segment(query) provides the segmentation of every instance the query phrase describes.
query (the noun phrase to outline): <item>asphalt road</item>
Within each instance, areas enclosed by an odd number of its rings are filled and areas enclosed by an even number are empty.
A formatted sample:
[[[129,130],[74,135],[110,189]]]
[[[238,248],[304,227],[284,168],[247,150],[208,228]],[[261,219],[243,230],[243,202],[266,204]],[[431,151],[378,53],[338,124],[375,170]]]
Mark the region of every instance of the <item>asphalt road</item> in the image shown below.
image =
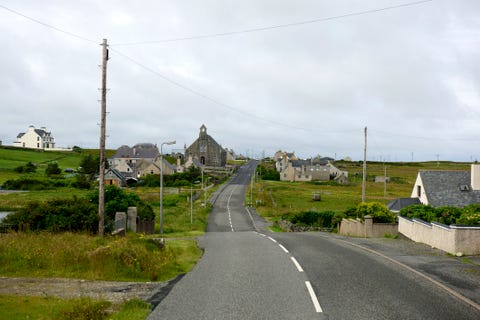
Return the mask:
[[[240,169],[235,177],[217,195],[214,208],[209,218],[206,236],[199,238],[199,244],[204,250],[204,255],[195,268],[178,282],[147,319],[480,319],[478,311],[453,297],[433,284],[387,260],[319,233],[271,233],[265,228],[265,224],[253,211],[245,209],[244,204],[255,163],[250,163]]]

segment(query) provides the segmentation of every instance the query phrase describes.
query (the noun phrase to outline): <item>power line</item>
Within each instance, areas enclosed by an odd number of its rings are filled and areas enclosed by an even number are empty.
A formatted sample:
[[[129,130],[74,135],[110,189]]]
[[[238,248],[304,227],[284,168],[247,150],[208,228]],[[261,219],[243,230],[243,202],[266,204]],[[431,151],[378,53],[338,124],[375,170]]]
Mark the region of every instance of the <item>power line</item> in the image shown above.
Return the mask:
[[[51,29],[79,39],[81,39],[81,40],[98,44],[98,41],[86,38],[77,34],[64,30],[36,19],[14,10],[0,4],[0,8],[1,8],[10,12],[14,14],[22,17],[43,26]]]
[[[275,121],[260,117],[233,107],[216,99],[210,97],[177,81],[171,79],[167,77],[155,70],[143,64],[115,49],[110,47],[111,51],[115,52],[122,57],[135,64],[147,71],[178,87],[179,87],[195,95],[213,103],[222,107],[243,115],[252,118],[276,125],[293,129],[306,131],[305,128],[292,126],[287,124]]]
[[[340,15],[296,22],[262,27],[248,29],[237,31],[225,32],[183,37],[148,41],[119,43],[114,43],[110,46],[129,46],[151,44],[172,42],[192,40],[209,38],[222,37],[257,32],[265,31],[282,28],[285,28],[303,25],[324,22],[352,17],[369,14],[390,10],[418,5],[434,1],[432,0],[422,0],[402,4],[356,12]]]

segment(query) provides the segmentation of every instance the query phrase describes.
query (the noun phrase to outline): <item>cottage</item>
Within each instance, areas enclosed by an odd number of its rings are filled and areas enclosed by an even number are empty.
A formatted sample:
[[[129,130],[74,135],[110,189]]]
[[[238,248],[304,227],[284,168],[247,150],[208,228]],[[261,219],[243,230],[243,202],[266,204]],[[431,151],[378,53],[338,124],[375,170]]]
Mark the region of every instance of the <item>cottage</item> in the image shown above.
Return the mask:
[[[386,206],[398,212],[401,208],[414,203],[418,203],[435,207],[447,206],[462,207],[472,204],[480,204],[480,164],[471,164],[471,171],[456,171],[434,170],[422,170],[418,172],[416,180],[411,193],[411,198],[416,200],[409,201],[396,199]]]
[[[54,149],[55,145],[54,138],[51,133],[46,131],[46,127],[41,127],[40,129],[36,129],[33,125],[30,125],[27,131],[18,134],[16,140],[13,144],[14,147],[26,148],[47,150],[50,149]]]
[[[471,171],[442,171],[438,170],[424,171],[419,172],[411,194],[411,198],[418,198],[422,204],[434,206],[434,207],[447,206],[463,207],[472,204],[476,204],[480,203],[480,164],[471,164]]]

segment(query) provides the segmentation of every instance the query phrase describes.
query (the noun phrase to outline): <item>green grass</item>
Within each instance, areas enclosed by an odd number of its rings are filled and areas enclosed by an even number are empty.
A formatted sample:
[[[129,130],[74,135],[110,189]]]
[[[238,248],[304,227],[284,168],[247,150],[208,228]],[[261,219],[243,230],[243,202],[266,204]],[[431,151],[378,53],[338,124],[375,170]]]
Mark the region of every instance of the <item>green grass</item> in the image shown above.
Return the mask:
[[[31,176],[36,177],[44,176],[43,175],[48,163],[56,161],[61,169],[70,168],[77,169],[83,157],[84,157],[90,154],[97,156],[99,155],[99,151],[95,149],[85,149],[80,152],[66,151],[49,151],[26,149],[0,146],[0,185],[10,179],[15,179],[21,176],[21,174],[14,172],[13,169],[31,162],[37,166],[37,172]],[[115,151],[113,150],[106,150],[106,157],[113,155]]]
[[[283,215],[312,210],[321,211],[331,210],[337,212],[342,212],[357,205],[361,202],[362,188],[362,162],[337,162],[335,166],[349,173],[350,184],[345,186],[328,183],[296,182],[264,181],[257,181],[254,186],[253,201],[260,200],[261,204],[257,206],[257,211],[271,221],[276,221]],[[374,176],[384,176],[384,163],[369,162],[367,166],[366,201],[373,201],[385,203],[399,197],[410,197],[417,174],[419,170],[469,170],[469,163],[442,162],[404,163],[387,163],[387,175],[392,179],[388,184],[385,192],[383,183],[374,183]],[[322,201],[312,201],[312,193],[320,193]],[[249,199],[249,190],[245,196]]]
[[[68,233],[53,234],[47,233],[9,233],[0,235],[0,275],[12,277],[49,277],[78,278],[96,280],[127,281],[164,281],[172,278],[179,274],[189,272],[202,253],[193,240],[168,240],[164,249],[160,251],[150,238],[141,235],[131,234],[123,238],[109,237],[101,238],[84,234]]]
[[[191,211],[190,200],[190,192],[186,191],[179,194],[171,194],[167,187],[163,197],[164,237],[195,237],[204,234],[208,215],[211,210],[211,206],[204,207],[200,204],[204,201],[204,196],[200,196],[193,204],[193,212]],[[156,230],[159,230],[159,221],[160,209],[159,192],[159,188],[145,188],[136,188],[135,192],[140,196],[140,198],[150,204],[153,208],[156,215]],[[208,190],[207,196],[214,190]],[[192,214],[192,221],[191,220],[191,212]]]
[[[49,297],[21,296],[4,295],[0,295],[0,307],[2,319],[45,319],[43,320],[56,319],[105,319],[124,320],[122,319],[142,320],[146,318],[150,312],[150,305],[140,300],[132,300],[126,301],[119,305],[112,306],[110,302],[99,300],[94,300],[89,298],[69,299],[64,299]]]

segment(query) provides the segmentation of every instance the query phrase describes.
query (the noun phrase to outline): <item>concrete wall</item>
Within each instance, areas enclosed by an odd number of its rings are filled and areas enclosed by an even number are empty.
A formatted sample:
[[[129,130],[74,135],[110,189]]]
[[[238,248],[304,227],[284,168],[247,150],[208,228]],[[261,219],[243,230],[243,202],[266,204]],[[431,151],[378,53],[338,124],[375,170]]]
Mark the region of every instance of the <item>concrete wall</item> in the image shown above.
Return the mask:
[[[349,219],[343,219],[340,226],[339,234],[343,235],[359,237],[385,237],[386,235],[390,235],[394,236],[398,234],[398,224],[378,223],[373,223],[373,220],[367,216],[365,218],[365,223],[359,220]]]
[[[428,223],[418,219],[411,220],[407,218],[399,216],[399,220],[398,231],[402,234],[414,241],[424,243],[452,254],[461,253],[467,255],[476,255],[480,254],[480,227],[474,227],[448,226],[438,223]]]

